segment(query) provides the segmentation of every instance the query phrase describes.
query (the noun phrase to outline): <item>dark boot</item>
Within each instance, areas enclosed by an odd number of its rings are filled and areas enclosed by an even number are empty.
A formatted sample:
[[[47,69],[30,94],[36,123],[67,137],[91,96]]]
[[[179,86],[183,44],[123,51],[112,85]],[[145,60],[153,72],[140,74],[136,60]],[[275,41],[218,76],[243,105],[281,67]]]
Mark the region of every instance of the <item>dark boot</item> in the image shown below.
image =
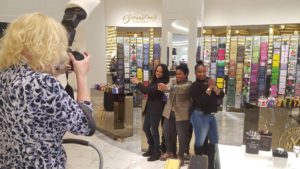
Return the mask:
[[[166,153],[166,147],[164,133],[165,132],[162,132],[161,140],[161,143],[159,148],[162,154]],[[161,120],[161,127],[162,131],[163,131],[163,125],[164,123],[165,117],[162,117]]]
[[[153,151],[152,155],[146,160],[148,161],[155,161],[160,159],[161,154],[159,150],[155,150],[156,151]]]
[[[150,157],[153,153],[153,149],[150,145],[148,149],[144,154],[143,152],[142,156],[146,157]]]
[[[205,153],[205,147],[203,146],[198,146],[194,145],[194,149],[195,155],[204,155]]]
[[[160,149],[163,154],[166,153],[166,146],[164,140],[162,143],[161,141]]]
[[[215,167],[215,144],[208,144],[207,148],[208,164],[208,169],[214,169]]]

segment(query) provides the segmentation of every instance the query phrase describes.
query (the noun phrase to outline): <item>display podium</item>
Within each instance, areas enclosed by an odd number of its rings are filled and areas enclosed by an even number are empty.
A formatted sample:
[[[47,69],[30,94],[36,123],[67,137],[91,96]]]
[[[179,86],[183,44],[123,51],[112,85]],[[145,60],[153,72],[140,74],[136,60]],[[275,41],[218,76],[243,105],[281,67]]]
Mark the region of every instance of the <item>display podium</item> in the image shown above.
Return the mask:
[[[96,122],[97,130],[101,132],[109,137],[113,139],[121,139],[132,136],[133,134],[133,96],[129,95],[118,95],[114,97],[114,111],[105,111],[104,107],[103,106],[103,102],[104,92],[98,90],[92,89],[91,90],[91,97],[93,105],[94,111],[94,115]]]
[[[236,146],[222,145],[218,145],[218,149],[220,162],[220,168],[223,169],[278,169],[300,169],[300,164],[299,166],[300,158],[296,158],[296,155],[292,152],[288,154],[288,158],[286,159],[279,158],[275,157],[272,157],[272,152],[270,151],[260,151],[259,154],[249,154],[245,153],[245,146]]]
[[[294,145],[300,145],[300,124],[299,126],[300,108],[271,108],[263,107],[249,106],[249,104],[245,111],[244,136],[244,144],[245,142],[245,133],[250,130],[259,131],[264,130],[268,130],[272,132],[272,148],[280,147],[292,152],[292,150]]]

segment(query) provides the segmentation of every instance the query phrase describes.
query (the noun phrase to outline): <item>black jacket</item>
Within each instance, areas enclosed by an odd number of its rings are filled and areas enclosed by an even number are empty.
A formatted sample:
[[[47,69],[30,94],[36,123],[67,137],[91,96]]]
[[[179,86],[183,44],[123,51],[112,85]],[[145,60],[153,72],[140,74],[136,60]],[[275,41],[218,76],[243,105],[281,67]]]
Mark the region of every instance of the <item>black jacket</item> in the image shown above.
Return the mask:
[[[193,83],[190,89],[190,93],[193,101],[192,108],[192,110],[199,109],[203,111],[203,112],[207,114],[218,111],[218,99],[222,99],[224,97],[224,93],[223,90],[221,90],[219,95],[216,95],[214,91],[211,92],[211,96],[206,93],[206,91],[208,87],[208,79],[204,79],[206,80],[197,80],[194,82]]]
[[[144,110],[143,114],[149,113],[152,115],[162,116],[162,115],[166,101],[164,93],[161,91],[157,90],[157,83],[152,83],[148,85],[150,86],[145,86],[141,83],[138,83],[136,87],[143,93],[146,94],[148,94],[148,97],[145,109]]]

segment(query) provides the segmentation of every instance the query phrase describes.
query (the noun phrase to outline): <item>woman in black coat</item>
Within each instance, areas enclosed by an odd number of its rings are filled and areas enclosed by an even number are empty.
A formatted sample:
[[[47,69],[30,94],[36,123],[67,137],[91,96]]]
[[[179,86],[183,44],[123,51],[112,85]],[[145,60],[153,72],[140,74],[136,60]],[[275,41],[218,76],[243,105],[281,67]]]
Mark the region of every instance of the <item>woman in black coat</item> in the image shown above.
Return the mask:
[[[160,158],[159,143],[160,143],[159,132],[158,127],[159,129],[159,123],[161,119],[165,104],[167,99],[163,92],[159,90],[157,84],[160,83],[168,84],[169,80],[169,72],[167,66],[164,64],[159,64],[155,69],[155,73],[152,81],[148,86],[144,86],[141,82],[139,82],[137,78],[132,78],[131,80],[133,84],[137,84],[137,89],[138,89],[149,96],[148,97],[145,108],[144,113],[145,117],[144,119],[143,130],[145,133],[147,138],[147,142],[149,146],[148,151],[143,154],[143,156],[148,157],[148,161],[155,161],[159,159]]]

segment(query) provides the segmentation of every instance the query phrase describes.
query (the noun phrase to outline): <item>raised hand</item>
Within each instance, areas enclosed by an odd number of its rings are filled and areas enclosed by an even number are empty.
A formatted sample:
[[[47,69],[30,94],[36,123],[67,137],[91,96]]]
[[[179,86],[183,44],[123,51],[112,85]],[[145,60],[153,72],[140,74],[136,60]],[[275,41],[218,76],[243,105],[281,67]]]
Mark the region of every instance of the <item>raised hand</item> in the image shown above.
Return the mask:
[[[166,84],[162,83],[158,83],[157,86],[158,86],[158,90],[162,91],[167,90],[167,86],[168,87]]]
[[[132,83],[134,84],[138,84],[139,82],[139,81],[136,77],[132,77],[131,80]]]

